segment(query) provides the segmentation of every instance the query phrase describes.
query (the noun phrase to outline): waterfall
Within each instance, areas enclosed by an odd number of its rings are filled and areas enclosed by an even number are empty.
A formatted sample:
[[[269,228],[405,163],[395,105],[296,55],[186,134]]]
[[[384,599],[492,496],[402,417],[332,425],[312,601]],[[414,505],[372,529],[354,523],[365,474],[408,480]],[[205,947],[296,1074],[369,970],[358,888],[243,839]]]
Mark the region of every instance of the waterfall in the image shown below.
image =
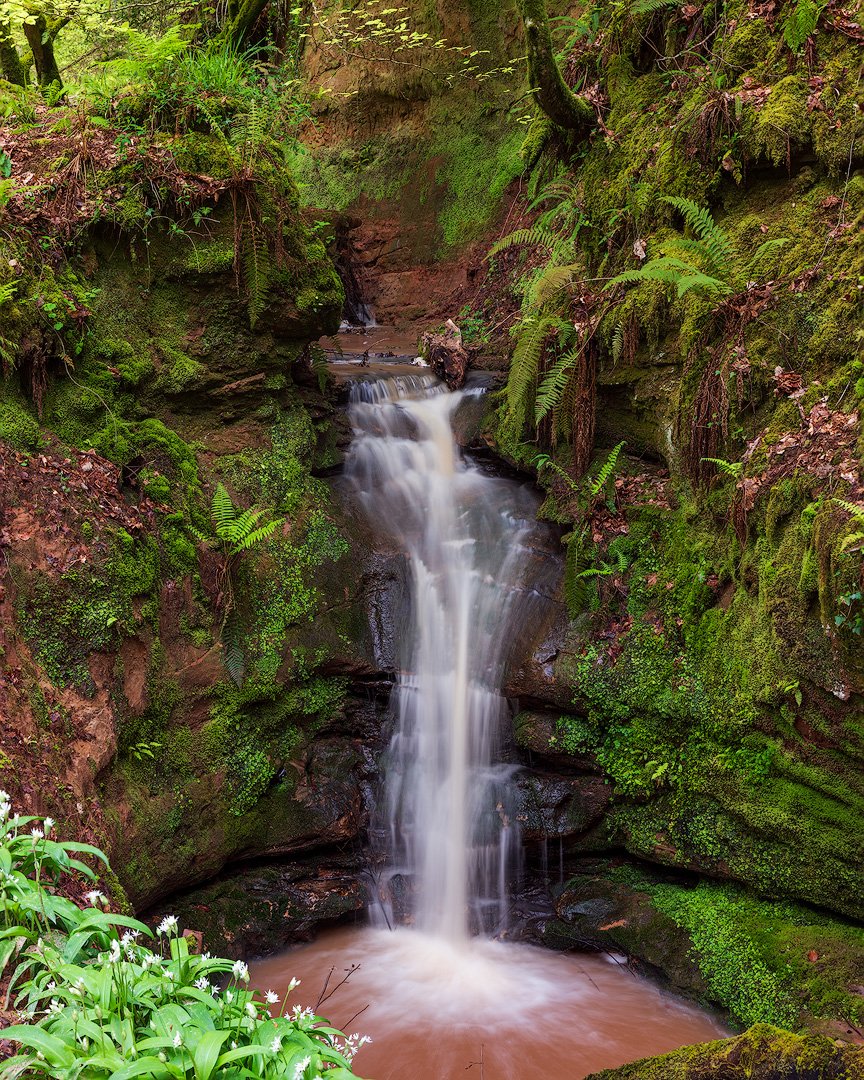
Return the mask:
[[[491,477],[461,455],[452,431],[452,417],[470,391],[451,393],[431,375],[394,377],[353,384],[349,413],[355,434],[345,471],[371,525],[407,554],[405,590],[408,600],[403,624],[397,628],[399,673],[393,700],[394,732],[384,766],[384,788],[375,832],[387,850],[387,864],[372,911],[389,923],[405,919],[433,936],[457,942],[476,932],[499,932],[506,927],[508,882],[519,850],[511,783],[514,767],[500,761],[508,707],[500,689],[520,605],[531,592],[526,583],[526,547],[534,521],[536,498],[523,487]]]

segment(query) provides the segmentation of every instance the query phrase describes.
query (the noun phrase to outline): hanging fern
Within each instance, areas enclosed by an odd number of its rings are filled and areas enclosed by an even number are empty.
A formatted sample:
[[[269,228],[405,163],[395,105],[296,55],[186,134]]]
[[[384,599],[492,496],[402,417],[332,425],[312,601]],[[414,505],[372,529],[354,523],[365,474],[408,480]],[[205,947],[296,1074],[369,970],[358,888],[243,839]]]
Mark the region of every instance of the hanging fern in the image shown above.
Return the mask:
[[[613,334],[611,345],[611,351],[613,362],[617,364],[623,355],[624,343],[624,329],[623,324],[620,320],[616,325]]]
[[[537,394],[535,406],[535,422],[538,426],[549,412],[557,408],[561,402],[574,370],[582,358],[583,350],[578,348],[569,351],[559,358],[550,370],[544,377]]]
[[[563,587],[564,599],[570,619],[575,619],[586,610],[589,599],[590,579],[585,572],[589,567],[589,560],[584,548],[584,531],[580,533],[574,532],[565,537],[566,549]]]
[[[247,299],[250,327],[254,328],[267,303],[272,270],[270,251],[266,233],[250,216],[243,229],[240,247],[244,281],[247,292]]]
[[[546,339],[554,329],[562,329],[562,320],[555,316],[528,316],[521,324],[511,363],[506,389],[506,398],[508,410],[512,416],[524,420],[534,400],[539,365]]]

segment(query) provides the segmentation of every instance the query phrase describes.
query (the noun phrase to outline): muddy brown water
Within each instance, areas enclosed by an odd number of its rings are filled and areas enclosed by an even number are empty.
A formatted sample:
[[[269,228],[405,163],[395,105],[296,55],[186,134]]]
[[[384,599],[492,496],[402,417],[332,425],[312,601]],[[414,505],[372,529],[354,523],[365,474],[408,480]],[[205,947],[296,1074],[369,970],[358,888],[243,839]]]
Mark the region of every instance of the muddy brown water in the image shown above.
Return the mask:
[[[357,964],[345,983],[316,1009],[338,1027],[371,1036],[372,1043],[360,1049],[353,1066],[359,1076],[376,1080],[578,1080],[595,1071],[729,1034],[717,1019],[634,974],[608,956],[561,954],[530,946],[476,938],[459,948],[416,931],[343,928],[320,935],[318,941],[251,964],[253,985],[283,994],[291,977],[301,980],[288,1002],[314,1008],[328,976],[330,990]]]

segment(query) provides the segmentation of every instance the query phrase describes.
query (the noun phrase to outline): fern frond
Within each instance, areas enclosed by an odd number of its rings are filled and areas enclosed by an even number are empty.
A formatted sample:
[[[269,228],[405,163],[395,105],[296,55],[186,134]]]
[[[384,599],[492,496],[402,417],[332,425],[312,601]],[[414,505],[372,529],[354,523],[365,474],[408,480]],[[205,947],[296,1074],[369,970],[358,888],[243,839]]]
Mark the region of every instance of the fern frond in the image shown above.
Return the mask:
[[[491,258],[500,253],[516,246],[533,246],[544,247],[553,251],[561,240],[555,232],[540,226],[536,225],[529,228],[517,230],[493,244],[486,257]]]
[[[663,200],[680,212],[686,223],[704,243],[707,256],[715,273],[730,272],[734,261],[734,250],[727,234],[715,223],[710,211],[689,199],[663,195]]]
[[[574,532],[571,536],[566,549],[563,587],[564,599],[570,619],[576,619],[588,605],[589,582],[584,573],[588,566],[588,557],[583,545],[584,532],[578,534]]]
[[[235,549],[237,552],[247,550],[272,535],[276,529],[280,527],[283,523],[284,519],[275,519],[252,531],[237,542]]]
[[[213,495],[211,505],[211,513],[217,532],[221,529],[230,526],[236,519],[237,511],[229,494],[223,484],[219,481]]]
[[[831,500],[849,514],[857,522],[864,523],[864,505],[859,504],[846,500],[835,497]]]
[[[614,473],[617,466],[617,462],[625,444],[622,440],[610,451],[604,463],[599,469],[595,478],[591,484],[591,494],[595,497],[600,493]]]
[[[644,267],[639,267],[641,268],[624,271],[620,273],[606,282],[604,289],[610,289],[618,284],[634,284],[647,280],[644,272]]]
[[[858,544],[864,541],[864,532],[860,531],[846,536],[840,544],[840,550],[841,552],[845,551],[854,544]]]
[[[629,10],[630,14],[642,14],[651,13],[668,7],[677,6],[678,0],[635,0],[630,5]]]
[[[562,291],[574,282],[574,273],[582,268],[575,264],[560,266],[551,264],[542,271],[531,285],[528,292],[528,302],[531,306],[540,307],[551,305]]]
[[[718,472],[725,476],[737,479],[743,474],[743,462],[729,462],[724,459],[709,457],[701,457],[701,462],[714,465]]]
[[[250,220],[243,230],[241,250],[243,273],[247,291],[247,299],[250,328],[254,328],[267,303],[271,273],[271,264],[269,247],[265,231],[254,222]]]
[[[506,387],[506,397],[509,411],[515,416],[520,414],[524,417],[533,397],[536,384],[538,368],[545,341],[550,331],[560,324],[560,320],[551,316],[528,316],[522,323],[512,359]]]
[[[774,253],[789,242],[789,238],[775,238],[766,241],[757,248],[748,264],[748,273],[756,269],[763,259],[767,256]]]
[[[12,300],[17,289],[17,281],[9,281],[0,285],[0,307]]]
[[[611,352],[614,364],[618,362],[623,354],[624,344],[624,330],[623,323],[619,321],[616,325],[613,334],[611,345]]]
[[[568,352],[559,358],[544,378],[538,391],[535,406],[535,422],[538,426],[548,413],[557,408],[561,401],[565,390],[575,368],[582,356],[582,349],[576,349]]]
[[[233,682],[239,687],[243,681],[245,670],[245,659],[241,644],[242,636],[238,625],[232,616],[226,622],[222,631],[222,659],[226,670]]]

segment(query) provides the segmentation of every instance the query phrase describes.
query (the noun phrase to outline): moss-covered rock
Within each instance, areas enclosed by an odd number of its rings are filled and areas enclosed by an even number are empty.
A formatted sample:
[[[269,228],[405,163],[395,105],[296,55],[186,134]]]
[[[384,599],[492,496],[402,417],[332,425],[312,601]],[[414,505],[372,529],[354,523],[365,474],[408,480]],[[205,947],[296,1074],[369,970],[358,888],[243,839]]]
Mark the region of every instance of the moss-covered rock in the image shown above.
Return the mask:
[[[812,1080],[855,1080],[864,1075],[864,1051],[852,1047],[838,1046],[829,1039],[815,1035],[800,1036],[760,1023],[738,1037],[685,1048],[660,1057],[639,1061],[622,1067],[593,1074],[586,1080],[722,1080]]]

